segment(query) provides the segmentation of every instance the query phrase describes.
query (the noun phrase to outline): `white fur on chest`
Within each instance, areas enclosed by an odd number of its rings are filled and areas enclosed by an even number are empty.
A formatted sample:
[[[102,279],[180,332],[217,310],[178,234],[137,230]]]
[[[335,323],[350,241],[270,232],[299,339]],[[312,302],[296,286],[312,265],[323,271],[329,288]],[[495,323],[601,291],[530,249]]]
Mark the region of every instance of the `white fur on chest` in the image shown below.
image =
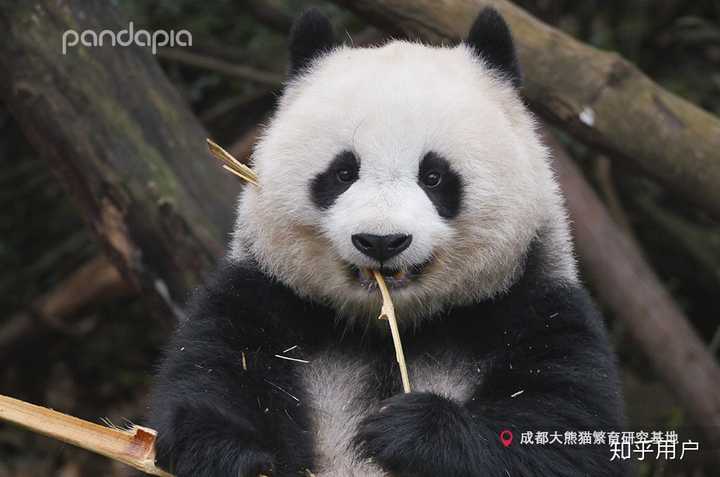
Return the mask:
[[[409,369],[408,373],[411,381],[413,391],[433,393],[455,401],[459,403],[466,403],[472,396],[472,392],[477,386],[481,379],[483,370],[481,366],[470,362],[465,356],[457,354],[447,354],[441,357],[437,357],[428,354],[408,362]]]
[[[311,363],[303,368],[302,380],[308,396],[313,435],[317,457],[315,468],[310,470],[318,477],[344,477],[381,476],[385,474],[371,464],[359,460],[351,450],[350,444],[361,418],[370,412],[375,402],[373,395],[372,378],[369,366],[358,360],[335,354],[325,354],[311,358]]]
[[[351,441],[362,418],[377,409],[380,401],[377,385],[369,364],[357,358],[335,353],[330,353],[312,357],[309,365],[303,367],[302,379],[307,392],[317,459],[313,473],[318,477],[364,477],[385,476],[384,472],[371,463],[360,460],[351,449]],[[479,382],[481,370],[458,356],[446,356],[439,358],[426,355],[408,362],[413,391],[435,393],[462,403],[470,399],[472,390]]]

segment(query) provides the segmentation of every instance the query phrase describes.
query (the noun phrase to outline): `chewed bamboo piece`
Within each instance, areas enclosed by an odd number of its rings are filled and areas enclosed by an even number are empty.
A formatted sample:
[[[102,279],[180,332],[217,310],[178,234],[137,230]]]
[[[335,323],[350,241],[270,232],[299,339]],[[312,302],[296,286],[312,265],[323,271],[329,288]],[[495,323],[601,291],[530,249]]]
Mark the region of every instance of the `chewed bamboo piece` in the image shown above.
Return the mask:
[[[211,154],[223,163],[223,168],[233,174],[245,181],[255,186],[259,186],[258,177],[252,169],[239,161],[224,149],[209,138],[206,140]]]
[[[123,463],[150,475],[172,477],[171,474],[155,466],[155,447],[156,431],[138,425],[126,430],[108,427],[86,421],[49,409],[5,396],[0,395],[0,418],[44,435],[104,456]]]
[[[378,284],[382,297],[383,302],[379,319],[387,319],[389,324],[396,353],[396,358],[400,370],[404,393],[411,393],[411,388],[406,363],[394,308],[388,288],[382,275],[379,271],[373,270],[374,277]]]

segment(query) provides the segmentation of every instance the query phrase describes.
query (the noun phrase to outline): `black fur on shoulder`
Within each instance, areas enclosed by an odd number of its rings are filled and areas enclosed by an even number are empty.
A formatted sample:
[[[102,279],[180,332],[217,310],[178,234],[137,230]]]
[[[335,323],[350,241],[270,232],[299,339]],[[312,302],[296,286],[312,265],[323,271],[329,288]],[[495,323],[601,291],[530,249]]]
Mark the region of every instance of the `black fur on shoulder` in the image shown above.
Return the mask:
[[[335,47],[337,43],[331,23],[325,15],[314,7],[305,11],[294,23],[291,30],[289,47],[290,53],[290,64],[289,73],[291,77],[296,75],[309,66],[313,60]]]
[[[196,293],[188,310],[188,319],[180,324],[167,350],[157,378],[151,401],[151,424],[158,432],[157,463],[180,477],[256,477],[260,473],[275,476],[296,476],[294,469],[310,468],[312,461],[312,442],[309,437],[306,410],[300,405],[304,398],[290,363],[273,356],[297,345],[295,356],[301,357],[309,342],[293,321],[302,317],[314,316],[318,323],[317,339],[323,336],[322,330],[332,326],[328,312],[300,300],[288,289],[264,276],[253,267],[224,264],[206,286]]]
[[[522,77],[520,67],[517,58],[513,39],[509,28],[502,16],[493,8],[488,7],[482,10],[474,22],[465,42],[474,49],[477,54],[485,60],[488,65],[502,72],[512,83],[516,88],[520,88],[522,84]]]

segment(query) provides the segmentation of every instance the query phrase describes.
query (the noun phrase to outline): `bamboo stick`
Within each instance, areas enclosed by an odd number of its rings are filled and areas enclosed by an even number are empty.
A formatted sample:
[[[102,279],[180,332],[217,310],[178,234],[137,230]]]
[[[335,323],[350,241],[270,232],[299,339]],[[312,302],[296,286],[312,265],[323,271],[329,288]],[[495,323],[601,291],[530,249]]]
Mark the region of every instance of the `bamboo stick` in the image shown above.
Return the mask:
[[[389,291],[382,275],[379,271],[373,269],[373,274],[379,286],[383,302],[380,315],[377,319],[386,319],[388,320],[396,353],[396,357],[400,370],[404,393],[411,393],[411,388],[407,368],[398,327],[396,315]]]
[[[173,477],[171,474],[155,466],[155,447],[156,431],[140,426],[134,426],[127,430],[108,427],[90,422],[49,409],[5,396],[0,395],[0,418],[30,430],[126,464],[147,474],[164,477]]]
[[[208,138],[206,140],[211,154],[223,163],[223,168],[245,181],[254,185],[255,186],[259,186],[258,177],[252,169],[236,159],[223,148]]]

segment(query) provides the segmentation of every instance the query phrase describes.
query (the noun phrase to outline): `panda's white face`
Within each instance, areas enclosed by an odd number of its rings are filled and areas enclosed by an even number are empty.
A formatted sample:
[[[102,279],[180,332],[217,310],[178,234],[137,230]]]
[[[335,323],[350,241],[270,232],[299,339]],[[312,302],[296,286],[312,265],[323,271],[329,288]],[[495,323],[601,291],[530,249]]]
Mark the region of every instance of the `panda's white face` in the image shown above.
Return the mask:
[[[396,40],[380,48],[360,49],[341,47],[318,59],[308,71],[290,83],[273,118],[263,134],[252,157],[261,187],[246,187],[241,197],[232,255],[237,260],[252,258],[267,272],[300,294],[335,306],[346,317],[364,317],[378,314],[379,295],[369,270],[383,271],[401,315],[409,318],[432,315],[445,306],[484,299],[508,289],[520,271],[528,246],[542,228],[552,245],[545,252],[562,258],[554,261],[555,273],[572,280],[575,274],[561,200],[544,149],[534,132],[534,125],[512,85],[490,69],[464,43],[452,48],[436,48]]]

